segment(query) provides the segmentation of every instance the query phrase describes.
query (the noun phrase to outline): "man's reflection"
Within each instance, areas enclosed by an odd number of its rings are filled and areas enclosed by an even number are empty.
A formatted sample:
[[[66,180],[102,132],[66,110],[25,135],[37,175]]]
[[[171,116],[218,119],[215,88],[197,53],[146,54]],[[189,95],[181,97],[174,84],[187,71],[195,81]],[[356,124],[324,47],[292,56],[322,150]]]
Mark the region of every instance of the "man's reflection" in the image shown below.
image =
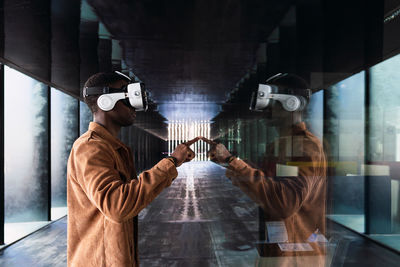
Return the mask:
[[[227,164],[227,175],[235,186],[237,186],[253,200],[262,207],[266,221],[267,235],[267,242],[274,243],[308,243],[315,241],[318,233],[325,234],[326,169],[327,165],[325,154],[320,140],[308,130],[302,119],[302,110],[291,112],[283,108],[281,103],[274,101],[270,107],[272,116],[268,121],[271,126],[276,127],[279,135],[277,139],[267,145],[265,157],[261,168],[255,168],[250,164],[231,155],[223,144],[218,144],[207,139],[202,139],[212,145],[209,155],[214,162]],[[267,81],[267,84],[276,86],[280,90],[296,94],[296,90],[308,89],[307,83],[299,77],[294,75],[281,75]],[[282,229],[282,224],[286,229],[286,236]],[[250,142],[253,140],[244,140]]]

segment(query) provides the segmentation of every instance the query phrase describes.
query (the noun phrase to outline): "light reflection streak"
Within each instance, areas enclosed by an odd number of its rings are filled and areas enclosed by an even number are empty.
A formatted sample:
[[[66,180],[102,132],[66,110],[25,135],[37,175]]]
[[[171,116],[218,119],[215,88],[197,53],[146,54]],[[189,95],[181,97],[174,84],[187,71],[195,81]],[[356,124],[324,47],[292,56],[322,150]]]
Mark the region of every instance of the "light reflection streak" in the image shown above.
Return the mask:
[[[210,139],[210,121],[195,121],[187,120],[181,121],[168,121],[168,155],[171,155],[177,145],[181,144],[198,136],[203,136]],[[191,146],[191,149],[196,153],[196,157],[192,160],[197,161],[208,161],[206,154],[210,146],[201,140]]]

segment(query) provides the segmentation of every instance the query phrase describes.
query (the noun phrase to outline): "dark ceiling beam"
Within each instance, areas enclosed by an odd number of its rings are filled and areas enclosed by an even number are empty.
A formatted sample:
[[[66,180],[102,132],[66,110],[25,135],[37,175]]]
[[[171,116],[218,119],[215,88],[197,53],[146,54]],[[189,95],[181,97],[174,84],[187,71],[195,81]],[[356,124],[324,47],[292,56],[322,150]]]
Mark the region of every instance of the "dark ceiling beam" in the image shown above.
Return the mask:
[[[61,88],[78,98],[80,94],[80,82],[79,78],[80,76],[79,67],[80,63],[79,42],[80,9],[80,1],[60,0],[56,1],[52,0],[51,9],[51,82],[56,85],[59,90]]]
[[[113,70],[112,59],[112,40],[110,39],[103,38],[99,38],[98,49],[98,57],[99,71],[102,72],[109,72]]]
[[[339,0],[335,1],[325,1],[323,10],[324,16],[323,22],[324,26],[324,56],[323,60],[324,64],[324,85],[326,86],[337,82],[382,60],[383,52],[383,23],[384,1],[377,0],[371,1],[356,0],[354,1]]]
[[[98,34],[98,21],[81,21],[80,28],[80,40],[79,44],[80,50],[80,88],[83,88],[84,84],[89,77],[99,71],[98,52],[98,45],[99,41]],[[80,95],[82,97],[81,92]]]
[[[51,39],[50,0],[34,0],[30,1],[20,0],[4,0],[4,57],[5,61],[25,70],[27,72],[39,77],[43,80],[50,81],[51,69]]]

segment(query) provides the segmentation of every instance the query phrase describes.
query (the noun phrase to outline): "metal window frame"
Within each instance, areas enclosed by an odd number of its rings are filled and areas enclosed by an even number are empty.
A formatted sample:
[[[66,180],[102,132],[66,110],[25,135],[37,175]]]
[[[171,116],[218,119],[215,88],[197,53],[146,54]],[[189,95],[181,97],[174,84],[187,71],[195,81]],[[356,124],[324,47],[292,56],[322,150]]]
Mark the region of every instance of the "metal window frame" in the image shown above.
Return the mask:
[[[0,127],[0,147],[1,151],[0,153],[1,157],[0,164],[0,245],[4,245],[4,236],[5,214],[5,188],[4,183],[5,179],[4,172],[4,65],[0,62],[0,108],[0,122],[1,120]]]

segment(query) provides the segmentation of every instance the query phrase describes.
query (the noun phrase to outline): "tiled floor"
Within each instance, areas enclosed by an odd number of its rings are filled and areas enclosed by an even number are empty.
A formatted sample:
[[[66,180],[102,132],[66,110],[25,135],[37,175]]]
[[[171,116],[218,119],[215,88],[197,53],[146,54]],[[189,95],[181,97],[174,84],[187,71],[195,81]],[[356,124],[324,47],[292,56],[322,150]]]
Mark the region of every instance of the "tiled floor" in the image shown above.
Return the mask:
[[[258,234],[258,213],[257,206],[247,197],[231,184],[224,174],[224,169],[212,163],[193,162],[180,168],[178,179],[144,210],[140,213],[139,234],[139,246],[141,266],[253,266],[260,261],[255,245]],[[17,266],[66,266],[66,218],[47,226],[42,230],[7,248],[0,253],[0,266],[12,267]],[[400,261],[400,255],[383,248],[332,222],[329,235],[333,249],[331,266],[397,266]]]

